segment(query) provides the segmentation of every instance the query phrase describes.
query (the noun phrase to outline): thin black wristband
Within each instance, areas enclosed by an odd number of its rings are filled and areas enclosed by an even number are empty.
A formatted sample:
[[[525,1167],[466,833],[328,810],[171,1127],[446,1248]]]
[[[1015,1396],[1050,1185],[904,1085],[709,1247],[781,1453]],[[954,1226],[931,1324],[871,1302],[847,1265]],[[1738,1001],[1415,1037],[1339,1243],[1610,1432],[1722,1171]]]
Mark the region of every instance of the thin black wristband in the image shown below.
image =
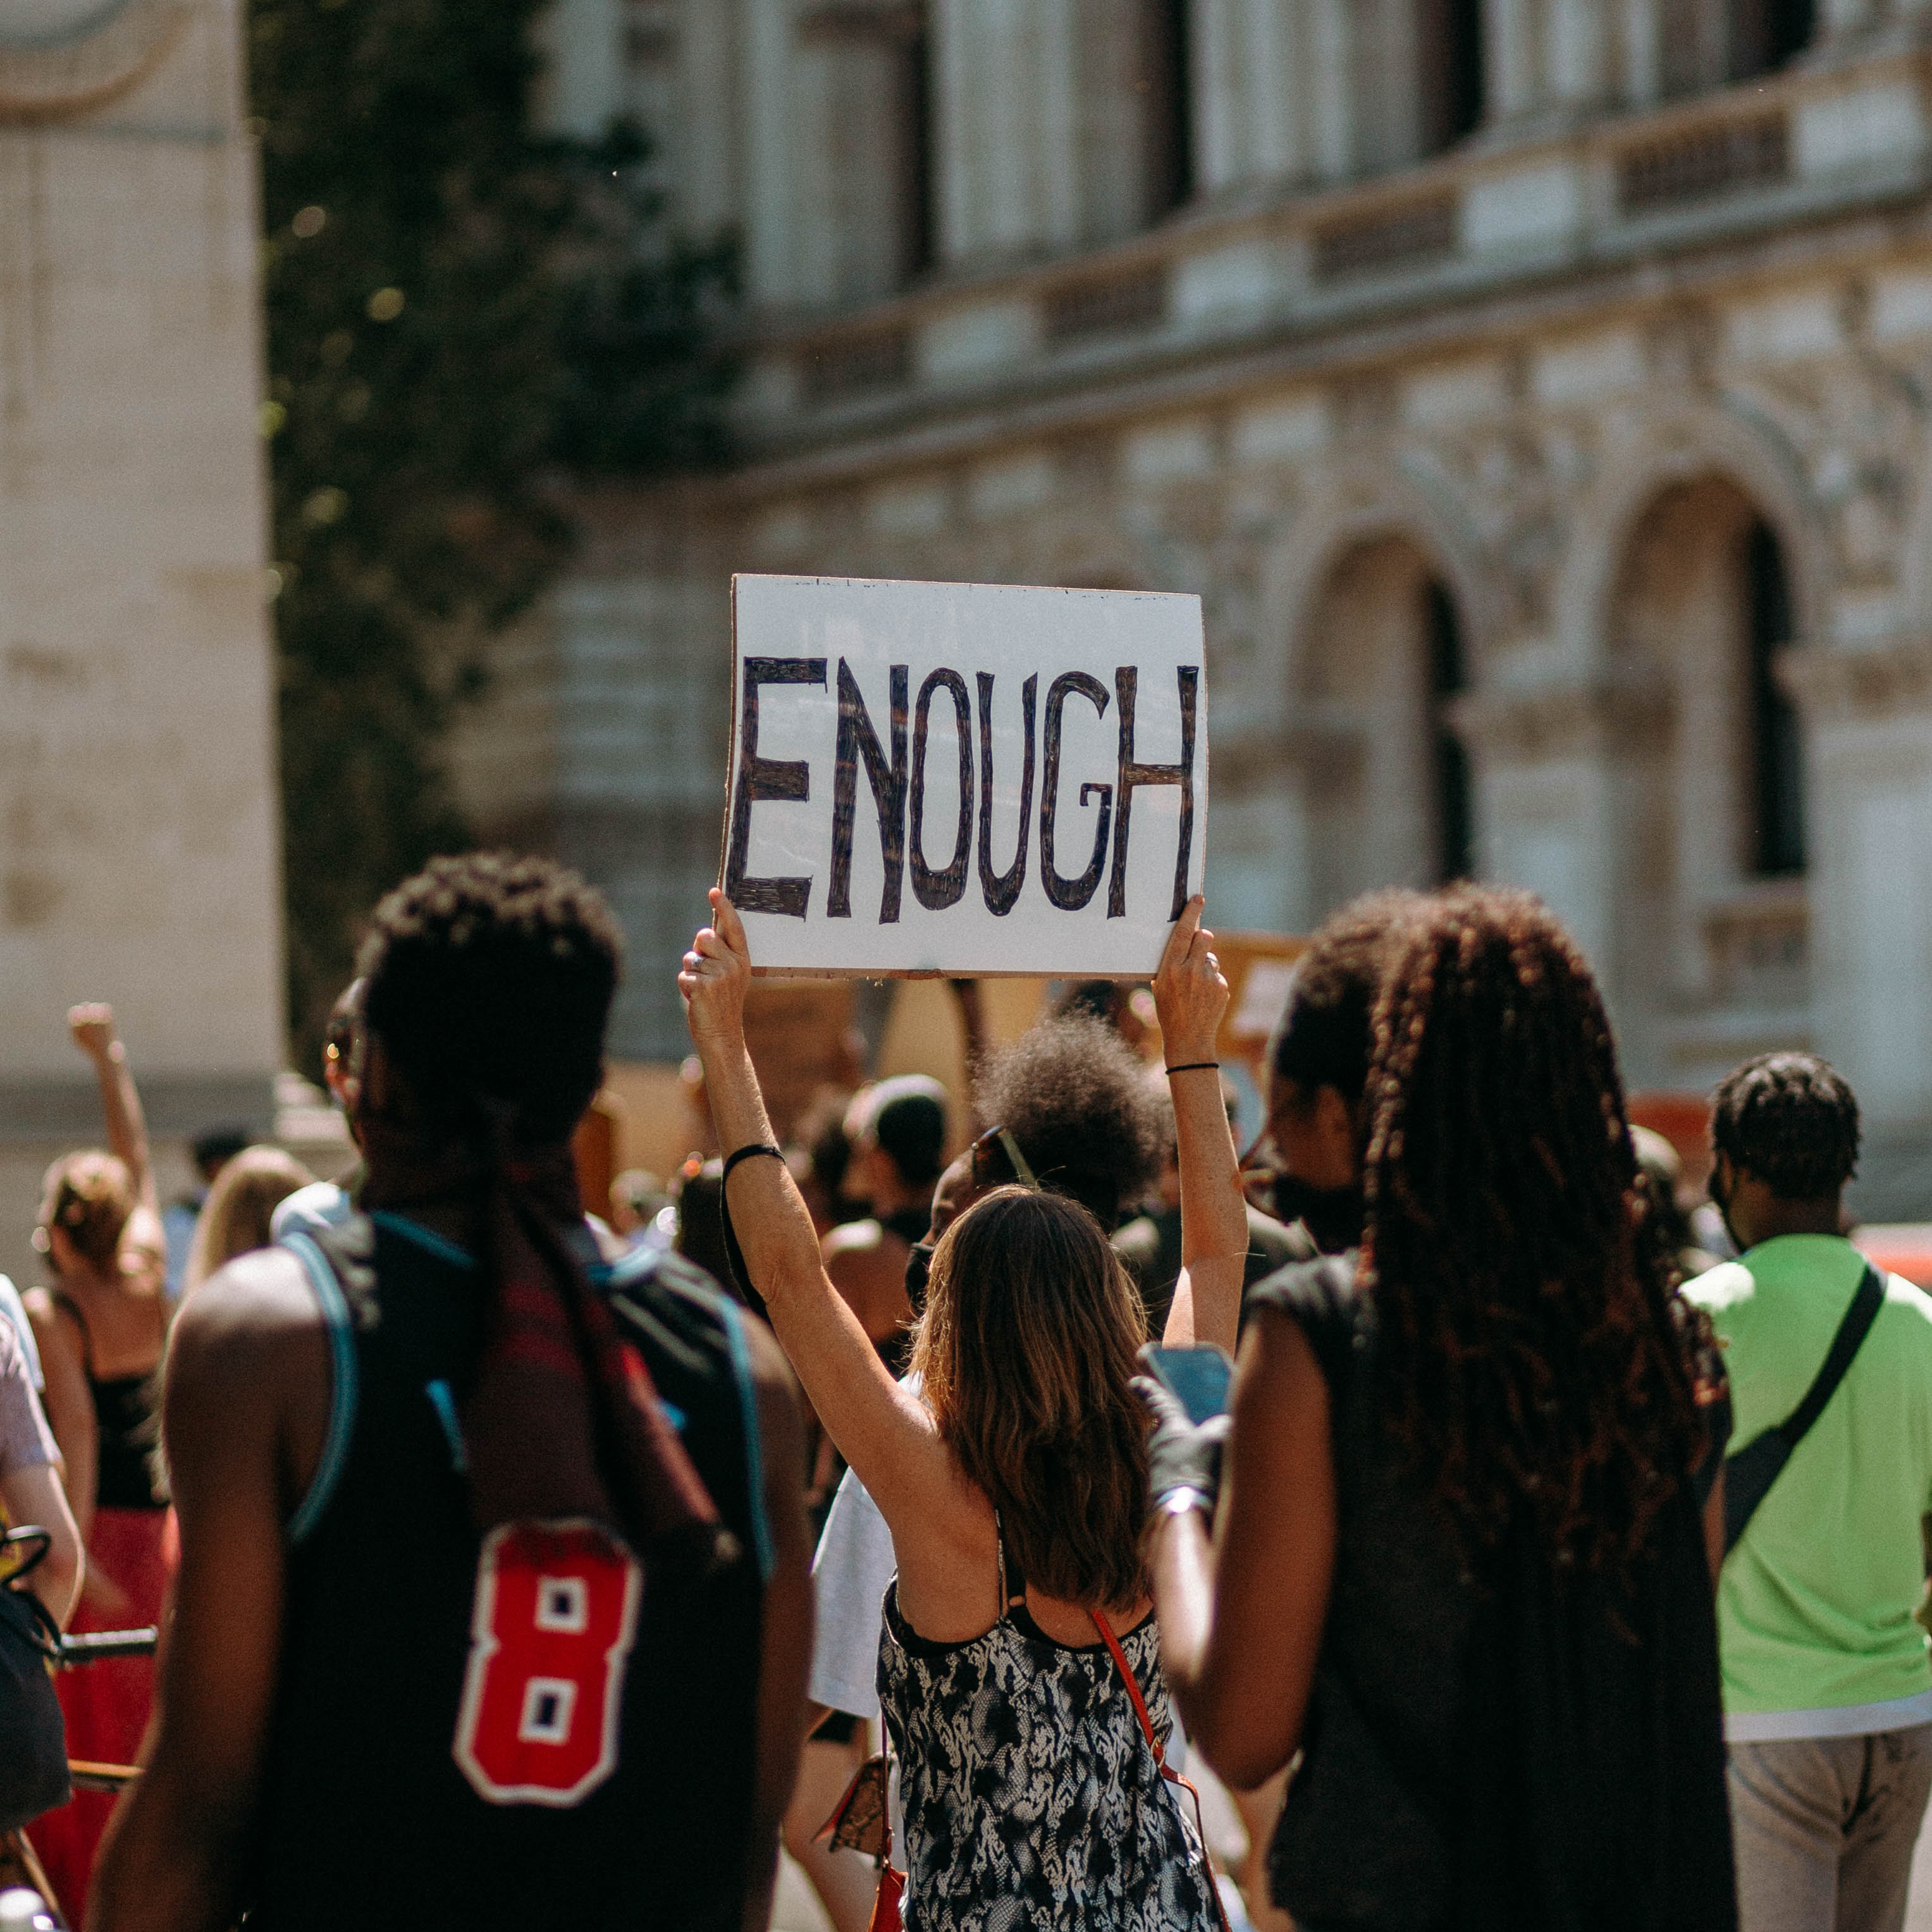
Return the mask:
[[[1198,1063],[1189,1063],[1180,1066],[1165,1067],[1165,1072],[1170,1076],[1196,1070],[1220,1070],[1220,1064],[1217,1060]]]
[[[783,1161],[784,1157],[782,1149],[770,1143],[752,1143],[740,1148],[724,1160],[720,1186],[724,1182],[728,1182],[734,1169],[742,1161],[753,1157],[769,1156]]]

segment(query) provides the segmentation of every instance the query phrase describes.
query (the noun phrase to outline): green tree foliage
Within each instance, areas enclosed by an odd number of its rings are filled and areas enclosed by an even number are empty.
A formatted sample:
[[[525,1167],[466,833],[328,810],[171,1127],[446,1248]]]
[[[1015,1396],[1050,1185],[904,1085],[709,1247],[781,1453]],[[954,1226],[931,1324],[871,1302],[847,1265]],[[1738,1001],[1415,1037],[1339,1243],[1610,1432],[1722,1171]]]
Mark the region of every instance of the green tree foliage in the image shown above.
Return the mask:
[[[532,28],[543,0],[252,0],[250,86],[262,153],[268,388],[262,426],[271,448],[292,1026],[300,1065],[310,1062],[327,1007],[348,976],[358,922],[382,890],[466,836],[442,766],[443,744],[459,708],[479,692],[483,640],[530,606],[568,556],[566,480],[569,469],[635,473],[715,456],[723,369],[705,350],[707,314],[729,280],[727,256],[665,242],[640,179],[642,141],[621,129],[596,147],[542,140],[531,130]]]

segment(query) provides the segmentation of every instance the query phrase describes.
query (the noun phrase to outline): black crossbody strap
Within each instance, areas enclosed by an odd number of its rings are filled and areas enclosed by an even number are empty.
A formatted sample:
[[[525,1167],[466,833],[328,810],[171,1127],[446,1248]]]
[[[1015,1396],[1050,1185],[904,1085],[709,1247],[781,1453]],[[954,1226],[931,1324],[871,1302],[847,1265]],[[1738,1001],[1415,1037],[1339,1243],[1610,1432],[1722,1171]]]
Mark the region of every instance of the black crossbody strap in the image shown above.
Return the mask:
[[[1870,1262],[1816,1376],[1798,1406],[1784,1421],[1765,1431],[1725,1462],[1725,1552],[1729,1555],[1794,1450],[1819,1418],[1839,1387],[1875,1321],[1885,1298],[1885,1277]]]

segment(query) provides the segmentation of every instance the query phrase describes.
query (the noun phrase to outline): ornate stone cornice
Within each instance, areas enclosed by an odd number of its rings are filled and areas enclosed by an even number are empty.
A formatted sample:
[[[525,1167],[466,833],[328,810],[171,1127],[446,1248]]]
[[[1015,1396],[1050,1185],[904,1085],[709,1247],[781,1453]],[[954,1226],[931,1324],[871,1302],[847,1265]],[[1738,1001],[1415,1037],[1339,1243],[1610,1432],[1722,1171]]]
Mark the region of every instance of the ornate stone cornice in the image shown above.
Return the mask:
[[[1489,692],[1467,694],[1451,701],[1447,713],[1452,728],[1478,758],[1496,763],[1534,764],[1563,758],[1639,750],[1655,746],[1670,727],[1671,710],[1668,693],[1661,685],[1606,679],[1586,684],[1523,692]]]
[[[1779,683],[1802,708],[1808,722],[1814,724],[1852,718],[1873,718],[1932,710],[1932,640],[1916,639],[1852,651],[1812,646],[1792,649],[1780,655],[1775,669]]]

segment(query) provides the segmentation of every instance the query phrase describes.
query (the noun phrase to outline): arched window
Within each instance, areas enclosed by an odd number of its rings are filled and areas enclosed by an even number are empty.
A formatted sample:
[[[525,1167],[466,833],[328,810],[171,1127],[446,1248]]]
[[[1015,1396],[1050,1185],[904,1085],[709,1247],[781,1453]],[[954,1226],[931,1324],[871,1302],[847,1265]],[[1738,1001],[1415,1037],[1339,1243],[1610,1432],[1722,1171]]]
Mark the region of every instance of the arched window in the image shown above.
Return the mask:
[[[1485,88],[1481,0],[1418,0],[1418,25],[1420,104],[1418,131],[1421,154],[1425,157],[1450,148],[1476,130],[1484,118]]]
[[[1447,702],[1468,688],[1460,627],[1452,600],[1440,583],[1431,579],[1424,592],[1425,621],[1429,652],[1436,826],[1436,875],[1443,884],[1471,875],[1474,865],[1472,786],[1467,749],[1446,716]]]
[[[1803,758],[1799,718],[1796,708],[1774,676],[1775,655],[1793,640],[1793,627],[1787,580],[1776,534],[1760,518],[1751,524],[1745,535],[1744,578],[1748,608],[1754,815],[1752,867],[1760,877],[1790,875],[1803,872],[1806,864]]]

